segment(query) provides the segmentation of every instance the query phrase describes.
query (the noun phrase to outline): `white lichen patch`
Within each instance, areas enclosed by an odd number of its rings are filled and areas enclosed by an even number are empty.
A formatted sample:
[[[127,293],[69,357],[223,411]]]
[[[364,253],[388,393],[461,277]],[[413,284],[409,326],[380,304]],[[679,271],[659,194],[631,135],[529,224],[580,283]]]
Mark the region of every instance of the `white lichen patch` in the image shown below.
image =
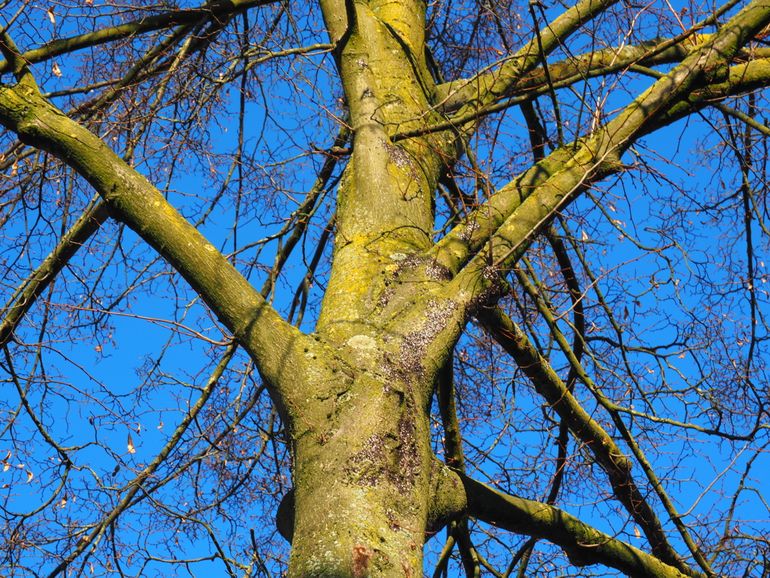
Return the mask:
[[[347,340],[346,345],[354,349],[362,350],[367,351],[372,351],[376,349],[376,341],[371,337],[367,335],[359,334],[353,336]]]

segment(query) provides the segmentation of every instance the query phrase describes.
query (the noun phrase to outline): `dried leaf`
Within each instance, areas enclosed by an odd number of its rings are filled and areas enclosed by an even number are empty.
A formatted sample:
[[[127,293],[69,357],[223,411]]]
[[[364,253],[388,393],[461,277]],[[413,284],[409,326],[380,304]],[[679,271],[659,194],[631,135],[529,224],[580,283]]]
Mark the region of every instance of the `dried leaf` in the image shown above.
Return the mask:
[[[54,13],[53,8],[48,8],[46,12],[48,18],[52,25],[56,25],[56,18]]]
[[[34,473],[29,470],[26,470],[27,476],[27,483],[30,483],[34,477]]]
[[[634,526],[634,534],[637,539],[641,538],[641,533],[638,527],[636,526]]]
[[[131,435],[129,432],[127,440],[127,450],[129,454],[136,454],[136,449]]]
[[[52,66],[52,73],[57,77],[61,77],[62,73],[60,68],[57,63],[53,63]]]

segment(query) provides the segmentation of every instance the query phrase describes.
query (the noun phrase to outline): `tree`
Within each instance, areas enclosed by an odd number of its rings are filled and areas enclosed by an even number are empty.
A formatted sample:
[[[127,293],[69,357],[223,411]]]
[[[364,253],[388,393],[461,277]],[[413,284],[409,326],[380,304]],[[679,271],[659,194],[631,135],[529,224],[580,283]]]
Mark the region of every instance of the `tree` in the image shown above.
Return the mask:
[[[767,247],[765,86],[770,85],[770,55],[763,39],[770,17],[768,1],[679,6],[584,0],[562,7],[489,0],[475,2],[215,0],[199,5],[88,2],[31,3],[2,1],[0,121],[3,125],[3,321],[3,564],[10,575],[181,573],[273,574],[288,566],[289,576],[419,576],[427,559],[434,575],[616,573],[638,576],[768,575],[768,507],[756,473],[767,467],[766,278],[762,256]],[[292,553],[276,538],[272,516]]]

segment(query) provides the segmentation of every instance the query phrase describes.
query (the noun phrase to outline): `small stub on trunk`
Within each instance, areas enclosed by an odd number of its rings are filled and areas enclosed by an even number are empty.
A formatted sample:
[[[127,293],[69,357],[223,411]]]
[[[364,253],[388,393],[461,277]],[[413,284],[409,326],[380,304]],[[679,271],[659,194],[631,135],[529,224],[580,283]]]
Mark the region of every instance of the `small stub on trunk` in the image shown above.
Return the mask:
[[[353,547],[352,574],[354,578],[363,578],[368,576],[369,564],[374,554],[372,549],[360,544],[358,544]]]

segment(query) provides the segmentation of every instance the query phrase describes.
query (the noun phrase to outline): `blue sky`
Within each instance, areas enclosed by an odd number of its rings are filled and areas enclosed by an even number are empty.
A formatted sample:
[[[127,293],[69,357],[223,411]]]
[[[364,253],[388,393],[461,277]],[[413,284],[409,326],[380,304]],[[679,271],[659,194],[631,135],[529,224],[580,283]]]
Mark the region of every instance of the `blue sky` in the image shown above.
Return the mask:
[[[30,386],[32,407],[45,407],[44,423],[55,440],[74,449],[79,467],[60,488],[56,453],[38,444],[39,437],[24,411],[0,437],[0,458],[9,450],[8,469],[0,474],[0,499],[9,512],[48,504],[43,521],[91,521],[111,505],[112,488],[126,484],[158,451],[199,393],[224,348],[222,330],[193,293],[130,232],[109,223],[87,246],[21,328],[13,350],[17,374]],[[735,320],[746,314],[746,295],[736,274],[741,256],[739,209],[697,213],[694,201],[706,203],[737,186],[735,173],[726,172],[722,184],[713,177],[721,162],[719,139],[703,124],[687,121],[650,135],[637,147],[646,165],[630,153],[623,160],[634,167],[626,176],[600,184],[594,194],[614,225],[585,197],[570,209],[570,226],[596,264],[599,288],[611,298],[628,293],[629,343],[658,344],[675,340],[675,320],[693,328],[702,309],[703,332],[718,327],[730,338],[746,330]],[[233,223],[238,212],[237,238],[239,247],[275,232],[311,185],[322,157],[307,150],[330,146],[334,118],[317,107],[314,99],[336,107],[329,55],[284,61],[271,78],[253,77],[249,89],[244,152],[255,159],[240,203],[232,183],[201,230],[224,251],[233,250]],[[501,482],[504,490],[537,496],[548,486],[551,464],[541,448],[549,446],[542,424],[542,403],[521,373],[506,360],[498,360],[495,375],[484,375],[485,364],[467,374],[486,386],[484,404],[477,403],[470,382],[460,383],[469,454],[489,452],[476,472],[479,478]],[[276,451],[285,477],[285,449],[281,443],[261,445],[271,410],[263,392],[254,415],[244,420],[222,449],[193,461],[184,478],[168,483],[165,504],[186,513],[207,500],[189,489],[194,480],[202,492],[227,492],[233,479],[256,461],[256,473],[227,507],[242,512],[241,526],[232,528],[213,508],[200,514],[224,535],[233,532],[232,549],[250,547],[249,529],[256,528],[262,554],[286,552],[270,526],[275,501],[290,483],[271,481],[270,461]],[[737,443],[684,440],[677,431],[640,420],[633,430],[655,462],[681,512],[705,516],[725,502],[754,453]],[[191,140],[200,146],[188,162],[178,162],[168,179],[169,199],[191,217],[222,184],[235,144],[238,92],[235,84],[221,95],[221,112]],[[27,207],[2,231],[3,259],[19,263],[3,282],[4,296],[52,245],[60,221],[42,221],[59,194],[69,191],[76,207],[91,198],[88,189],[62,173],[54,186],[42,186],[40,210],[32,190]],[[207,411],[169,463],[182,463],[225,427],[261,382],[242,353],[233,362]],[[603,474],[572,444],[574,467],[561,506],[606,531],[640,545],[627,516],[600,494],[588,474],[603,482]],[[174,551],[176,539],[207,555],[216,550],[201,527],[187,531],[147,499],[118,524],[134,542],[152,541],[154,552]],[[496,168],[493,183],[499,186],[529,161],[520,116],[512,110],[500,126],[501,142],[494,154],[483,141],[474,148]],[[628,355],[641,386],[655,390],[665,374],[672,389],[682,387],[704,361],[670,347],[672,356],[660,365],[642,351]],[[756,457],[736,515],[766,534],[770,515],[760,483],[770,472],[767,452]],[[72,31],[78,14],[55,7],[53,24],[41,4],[18,29],[17,43],[32,46]],[[170,165],[163,140],[180,127],[169,107],[140,152],[138,166],[162,187]],[[332,206],[330,193],[308,233],[305,251],[298,251],[280,281],[274,304],[285,312]],[[76,64],[62,60],[58,80],[46,64],[33,68],[47,90],[61,89],[77,82]],[[609,389],[631,385],[630,376],[614,381],[606,366],[621,366],[617,359],[599,359],[588,365]],[[14,388],[7,382],[0,393],[0,420],[10,421],[20,405]],[[267,243],[250,278],[260,287],[277,247]],[[715,369],[699,386],[729,397],[737,393]],[[585,288],[597,334],[612,333],[589,287]],[[123,560],[129,572],[169,576],[169,563],[157,560],[141,568]],[[705,269],[724,294],[721,300],[700,290],[697,280]],[[643,244],[664,249],[642,253],[616,227],[629,231]],[[470,337],[461,344],[473,358],[489,351]],[[660,397],[655,409],[665,416],[676,394]],[[577,391],[599,420],[607,420],[584,390]],[[505,548],[493,541],[485,550],[490,557],[505,557]],[[606,102],[607,112],[625,102],[622,89]],[[758,264],[767,245],[755,224]],[[560,94],[564,110],[579,104],[576,95]],[[51,337],[43,348],[34,347],[45,324]],[[641,404],[639,393],[630,388],[622,402]],[[88,279],[101,279],[93,297],[85,294]],[[19,246],[18,239],[31,230],[35,234],[30,247]],[[623,84],[633,93],[649,81],[643,79]],[[239,255],[241,267],[257,253],[252,249]],[[711,416],[706,412],[686,419],[706,424]],[[265,497],[266,511],[252,509],[258,497]],[[314,310],[311,303],[304,328],[311,330]],[[42,553],[31,551],[27,563],[39,563]],[[31,536],[48,526],[25,525]],[[734,267],[723,266],[724,255],[735,257]],[[310,293],[311,302],[321,295],[317,284]],[[108,312],[94,311],[120,298]],[[540,104],[548,117],[550,104],[545,97]],[[119,135],[113,145],[119,150],[125,141]],[[109,260],[123,252],[128,262]],[[727,234],[737,241],[726,251]],[[756,374],[762,389],[765,367]],[[139,280],[140,288],[121,298]],[[538,269],[548,275],[548,259]],[[599,81],[591,84],[601,98]],[[39,387],[44,370],[47,388]],[[436,539],[428,551],[441,549]],[[554,353],[554,365],[564,364]]]

